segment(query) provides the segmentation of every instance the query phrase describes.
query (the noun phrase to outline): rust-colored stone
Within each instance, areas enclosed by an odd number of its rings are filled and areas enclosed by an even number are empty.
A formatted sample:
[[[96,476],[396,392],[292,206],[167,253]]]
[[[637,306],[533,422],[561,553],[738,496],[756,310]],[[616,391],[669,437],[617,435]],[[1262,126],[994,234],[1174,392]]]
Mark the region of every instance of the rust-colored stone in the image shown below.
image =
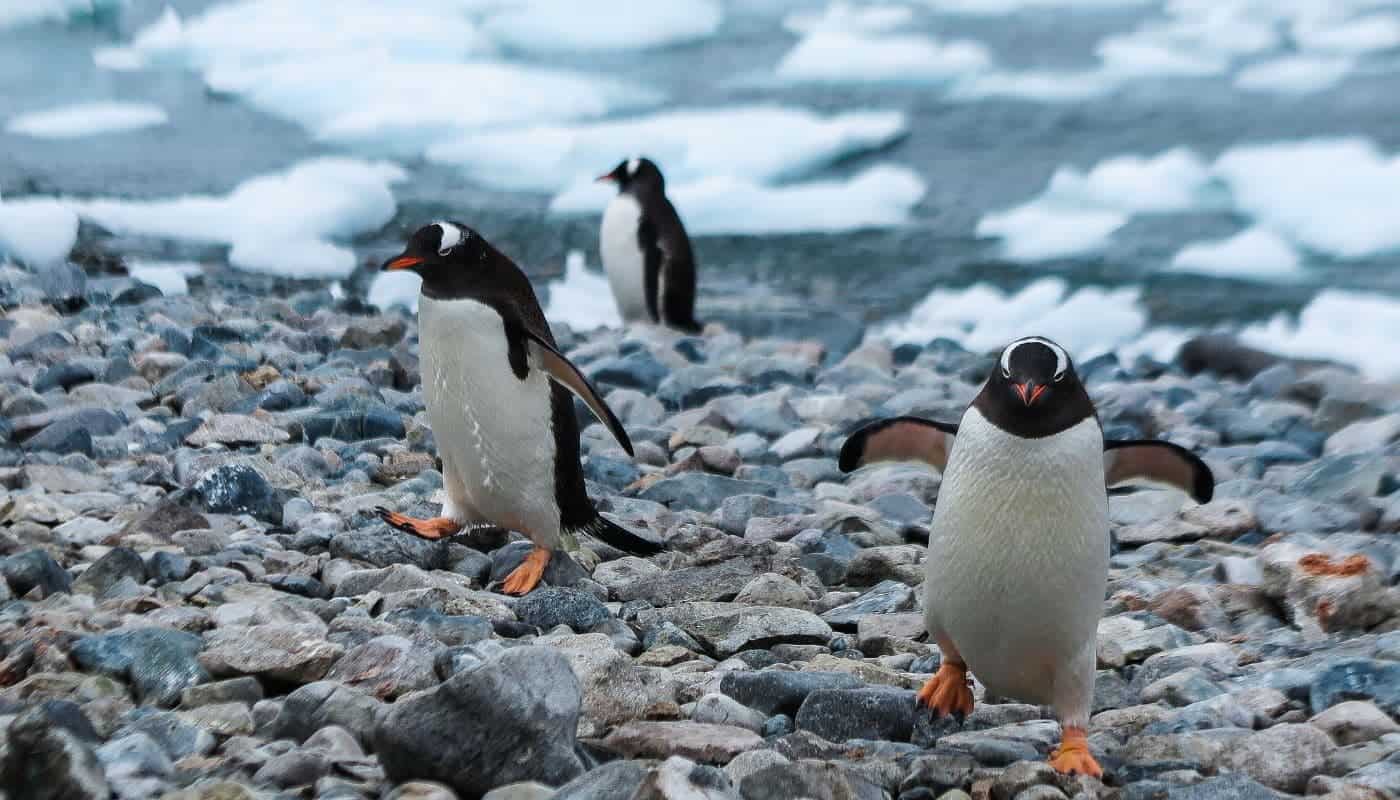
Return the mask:
[[[1316,576],[1350,577],[1363,574],[1370,569],[1369,559],[1363,555],[1352,555],[1342,559],[1334,559],[1323,553],[1311,553],[1299,559],[1298,565],[1307,575]]]

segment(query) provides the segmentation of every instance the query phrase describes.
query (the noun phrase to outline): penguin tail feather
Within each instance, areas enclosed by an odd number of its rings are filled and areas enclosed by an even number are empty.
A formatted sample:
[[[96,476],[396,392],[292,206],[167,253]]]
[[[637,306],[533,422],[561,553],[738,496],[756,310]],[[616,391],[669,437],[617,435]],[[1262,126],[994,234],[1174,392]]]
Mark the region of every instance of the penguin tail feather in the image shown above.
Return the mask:
[[[628,530],[599,515],[593,520],[577,530],[588,534],[611,546],[635,555],[643,556],[658,553],[663,549],[662,545]]]

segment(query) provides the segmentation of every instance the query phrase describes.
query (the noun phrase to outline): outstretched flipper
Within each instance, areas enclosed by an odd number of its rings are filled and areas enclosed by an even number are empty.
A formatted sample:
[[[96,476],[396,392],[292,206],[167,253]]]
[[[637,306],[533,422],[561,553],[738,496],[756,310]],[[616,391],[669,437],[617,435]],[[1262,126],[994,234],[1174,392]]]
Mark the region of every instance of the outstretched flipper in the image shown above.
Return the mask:
[[[590,410],[609,430],[624,450],[630,455],[634,455],[633,447],[623,426],[584,374],[553,346],[532,331],[525,328],[524,332],[530,341],[530,351],[536,365],[543,370],[556,382],[568,389],[582,400]]]
[[[842,448],[839,458],[839,466],[842,471],[849,472],[867,464],[883,461],[904,460],[921,460],[940,470],[945,469],[957,430],[957,425],[937,422],[917,417],[903,416],[875,421],[862,427],[849,436]]]
[[[1192,452],[1176,444],[1157,440],[1122,440],[1118,441],[1105,441],[1104,464],[1106,484],[1110,486],[1130,480],[1141,480],[1173,486],[1189,494],[1199,503],[1210,502],[1214,492],[1215,480],[1209,466]]]

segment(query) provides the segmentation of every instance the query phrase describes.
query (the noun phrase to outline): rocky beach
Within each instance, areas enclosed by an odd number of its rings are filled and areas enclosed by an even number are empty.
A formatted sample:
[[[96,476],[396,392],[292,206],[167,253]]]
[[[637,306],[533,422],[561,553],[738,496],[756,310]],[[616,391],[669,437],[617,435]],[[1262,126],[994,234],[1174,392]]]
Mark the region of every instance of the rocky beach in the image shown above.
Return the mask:
[[[1174,491],[1114,491],[1114,551],[1100,632],[1090,744],[1107,771],[1104,780],[1060,777],[1043,762],[1060,731],[1047,709],[977,692],[978,709],[961,724],[916,710],[913,693],[940,663],[921,622],[924,549],[941,476],[921,464],[882,464],[843,475],[835,457],[847,432],[873,416],[914,414],[955,421],[994,362],[944,338],[917,345],[745,337],[718,323],[693,338],[650,329],[555,330],[562,349],[598,383],[637,447],[629,459],[597,423],[583,429],[589,491],[610,518],[667,546],[644,560],[587,540],[571,560],[555,559],[541,588],[518,600],[492,590],[530,548],[518,534],[483,528],[434,543],[381,524],[375,506],[432,517],[443,487],[419,382],[416,320],[402,308],[381,312],[328,292],[211,274],[178,297],[124,275],[67,264],[36,273],[0,266],[0,793],[10,800],[436,799],[943,800],[1385,798],[1400,794],[1400,407],[1395,388],[1334,364],[1293,361],[1210,337],[1189,342],[1172,363],[1101,356],[1077,364],[1109,436],[1165,438],[1198,452],[1217,474],[1216,499],[1199,507]]]

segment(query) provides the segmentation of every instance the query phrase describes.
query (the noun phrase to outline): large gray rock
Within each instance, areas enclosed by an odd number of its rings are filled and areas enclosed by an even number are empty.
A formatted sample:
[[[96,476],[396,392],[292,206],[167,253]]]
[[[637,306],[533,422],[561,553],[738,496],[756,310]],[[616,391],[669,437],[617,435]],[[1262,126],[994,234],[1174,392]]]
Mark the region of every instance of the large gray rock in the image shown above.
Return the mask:
[[[536,646],[510,649],[475,669],[454,675],[437,688],[400,699],[383,715],[375,729],[374,744],[387,776],[395,782],[417,779],[441,781],[466,797],[477,797],[496,786],[533,779],[549,785],[562,785],[584,770],[574,750],[581,698],[579,685],[566,659],[553,648]]]
[[[24,797],[28,800],[108,800],[111,789],[90,743],[63,726],[55,725],[41,707],[35,707],[19,715],[10,725],[4,738],[5,744],[0,760],[0,787],[11,793],[12,798]]]
[[[1310,777],[1322,772],[1328,756],[1335,747],[1328,735],[1318,728],[1307,724],[1280,724],[1243,739],[1224,752],[1219,764],[1231,770],[1241,772],[1268,786],[1284,791],[1302,794]]]
[[[812,732],[830,741],[841,742],[851,739],[861,739],[895,741],[909,741],[915,723],[916,709],[913,692],[894,689],[869,688],[854,689],[819,690],[810,694],[802,704],[795,720],[798,729]]]
[[[799,609],[765,606],[746,606],[730,603],[696,602],[682,604],[673,608],[660,610],[659,617],[677,625],[696,638],[719,657],[726,658],[743,650],[765,648],[778,644],[827,644],[833,635],[829,625],[813,613]]]
[[[207,635],[206,648],[199,656],[200,663],[212,674],[220,676],[235,675],[260,675],[275,679],[306,683],[320,679],[345,650],[339,645],[326,640],[324,630],[312,625],[270,623],[244,626],[239,625],[216,629]]]
[[[795,715],[806,698],[815,691],[831,689],[856,689],[861,687],[861,681],[851,674],[830,672],[799,672],[774,670],[753,672],[745,671],[731,672],[724,675],[720,683],[720,691],[746,705],[766,714],[780,714]]]
[[[380,699],[393,699],[413,691],[429,688],[437,683],[433,665],[433,652],[409,639],[400,636],[389,635],[376,637],[347,651],[324,676],[327,680],[340,682],[350,687],[364,691]]]
[[[82,669],[108,675],[132,683],[137,699],[143,702],[168,707],[179,703],[183,690],[209,680],[209,675],[196,659],[203,644],[198,635],[162,628],[141,628],[128,631],[84,637],[76,642],[70,653],[73,661]]]

